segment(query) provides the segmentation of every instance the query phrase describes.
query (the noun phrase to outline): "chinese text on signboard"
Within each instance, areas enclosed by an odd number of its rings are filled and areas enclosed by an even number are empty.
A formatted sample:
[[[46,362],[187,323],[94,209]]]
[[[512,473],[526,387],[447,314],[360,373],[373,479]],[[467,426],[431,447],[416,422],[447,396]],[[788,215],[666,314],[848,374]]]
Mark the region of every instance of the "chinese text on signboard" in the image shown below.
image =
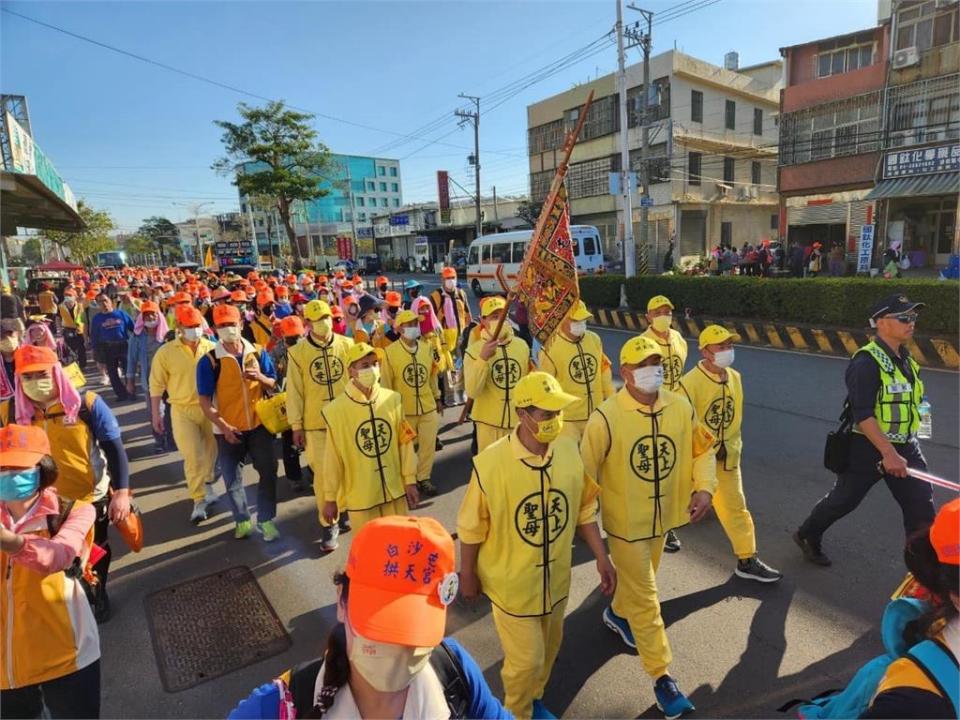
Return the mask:
[[[888,179],[945,172],[955,172],[960,170],[960,144],[955,144],[911,150],[909,149],[887,152],[884,159],[884,178]]]
[[[869,272],[872,258],[874,242],[874,225],[870,224],[866,224],[861,227],[861,233],[857,250],[857,272]]]

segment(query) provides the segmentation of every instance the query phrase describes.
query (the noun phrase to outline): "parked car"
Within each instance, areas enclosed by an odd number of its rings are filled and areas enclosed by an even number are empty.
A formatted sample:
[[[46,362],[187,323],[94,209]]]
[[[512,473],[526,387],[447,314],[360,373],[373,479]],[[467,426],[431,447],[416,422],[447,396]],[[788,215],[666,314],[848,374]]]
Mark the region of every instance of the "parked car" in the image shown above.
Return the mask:
[[[382,265],[379,256],[372,254],[360,256],[359,262],[362,273],[367,274],[373,274],[380,273]]]

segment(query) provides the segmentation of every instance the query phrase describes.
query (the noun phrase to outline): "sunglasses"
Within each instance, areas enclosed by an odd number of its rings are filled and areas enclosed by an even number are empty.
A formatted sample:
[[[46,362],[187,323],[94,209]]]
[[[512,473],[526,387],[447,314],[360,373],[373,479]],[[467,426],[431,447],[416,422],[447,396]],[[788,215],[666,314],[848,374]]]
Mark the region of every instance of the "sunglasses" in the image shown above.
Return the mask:
[[[886,319],[893,319],[898,321],[904,324],[911,324],[916,322],[918,318],[918,313],[904,313],[902,314],[886,316]]]

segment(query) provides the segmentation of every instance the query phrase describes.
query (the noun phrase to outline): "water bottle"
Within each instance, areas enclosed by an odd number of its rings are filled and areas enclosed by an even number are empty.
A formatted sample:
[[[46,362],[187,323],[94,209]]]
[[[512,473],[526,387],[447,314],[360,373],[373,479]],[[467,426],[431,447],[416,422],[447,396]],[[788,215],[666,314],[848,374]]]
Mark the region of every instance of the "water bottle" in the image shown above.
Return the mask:
[[[924,395],[918,408],[920,423],[917,437],[920,439],[930,439],[932,436],[932,407],[926,395]]]

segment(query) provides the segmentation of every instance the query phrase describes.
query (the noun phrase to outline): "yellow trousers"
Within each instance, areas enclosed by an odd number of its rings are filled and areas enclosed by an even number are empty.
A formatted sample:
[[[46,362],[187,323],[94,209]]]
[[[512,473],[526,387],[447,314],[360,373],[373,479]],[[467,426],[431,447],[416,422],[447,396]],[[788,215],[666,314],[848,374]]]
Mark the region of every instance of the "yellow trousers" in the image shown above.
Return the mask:
[[[747,559],[756,554],[755,529],[751,514],[747,508],[742,483],[742,475],[739,467],[729,471],[717,466],[717,488],[713,500],[713,507],[738,559]]]
[[[656,580],[656,576],[663,550],[663,537],[659,537],[630,543],[608,536],[608,544],[612,560],[617,569],[618,581],[612,605],[613,612],[628,621],[635,640],[642,665],[649,676],[655,680],[667,672],[672,656],[660,610]]]
[[[418,459],[416,481],[430,480],[436,452],[436,441],[439,428],[440,415],[435,411],[424,415],[406,415],[405,419],[417,434],[416,445],[416,451]]]
[[[214,474],[217,458],[217,446],[211,423],[203,413],[199,405],[173,405],[171,409],[170,423],[174,439],[183,458],[184,474],[189,494],[194,503],[204,499],[205,494],[205,484],[214,480]]]
[[[349,514],[352,529],[354,533],[370,521],[378,518],[397,515],[409,515],[409,510],[405,496],[397,499],[374,507],[368,510],[351,510]]]
[[[548,615],[533,617],[517,617],[504,612],[494,605],[491,610],[504,653],[504,661],[501,673],[504,690],[504,705],[519,720],[532,717],[532,701],[542,698],[561,644],[566,600],[564,600]]]
[[[330,524],[326,522],[323,516],[323,507],[325,503],[323,496],[323,463],[327,434],[326,430],[304,430],[305,440],[304,455],[313,475],[313,483],[320,525],[327,528]],[[338,507],[342,507],[342,503],[338,497]]]
[[[574,440],[579,444],[582,439],[586,425],[586,421],[570,421],[564,420],[561,430],[561,437],[568,437]]]
[[[478,453],[501,438],[509,435],[513,430],[509,428],[505,429],[488,425],[477,421],[475,424],[477,436],[477,443]]]

